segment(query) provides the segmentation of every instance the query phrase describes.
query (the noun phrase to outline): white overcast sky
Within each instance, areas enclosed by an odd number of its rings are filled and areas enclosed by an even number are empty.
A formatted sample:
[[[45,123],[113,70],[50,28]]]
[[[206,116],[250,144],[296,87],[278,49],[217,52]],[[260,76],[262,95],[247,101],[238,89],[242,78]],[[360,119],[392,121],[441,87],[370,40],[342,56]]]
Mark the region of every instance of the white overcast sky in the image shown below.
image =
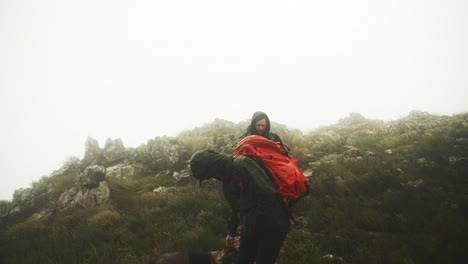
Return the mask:
[[[157,136],[175,136],[180,132],[222,118],[236,123],[250,118],[253,112],[260,110],[267,112],[271,120],[305,131],[333,123],[355,111],[369,118],[392,120],[407,116],[411,109],[447,115],[468,111],[468,2],[464,0],[367,0],[293,1],[153,0],[120,1],[116,0],[0,0],[0,199],[11,199],[14,189],[30,187],[31,183],[61,167],[69,156],[83,157],[86,138],[90,136],[98,140],[102,148],[107,138],[121,138],[126,146],[135,147]]]

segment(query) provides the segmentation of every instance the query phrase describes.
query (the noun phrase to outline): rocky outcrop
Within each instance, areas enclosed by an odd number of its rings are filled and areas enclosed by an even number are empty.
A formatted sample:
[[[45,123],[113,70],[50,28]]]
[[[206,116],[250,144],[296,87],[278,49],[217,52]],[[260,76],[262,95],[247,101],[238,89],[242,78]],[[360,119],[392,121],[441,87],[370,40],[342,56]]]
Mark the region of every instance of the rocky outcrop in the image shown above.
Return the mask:
[[[44,211],[45,211],[44,207],[47,203],[49,199],[49,192],[52,188],[50,186],[46,186],[44,191],[43,189],[42,192],[37,188],[22,188],[15,190],[12,201],[0,201],[0,218],[15,218],[21,220],[25,220],[35,214],[37,218],[44,218],[38,215],[45,215]],[[54,210],[51,208],[46,209],[51,212]],[[49,216],[52,213],[48,213]]]
[[[450,175],[453,181],[464,181],[468,172],[468,159],[466,155],[468,140],[465,127],[468,123],[468,119],[465,115],[451,119],[431,115],[427,113],[415,111],[406,118],[393,122],[386,123],[364,119],[361,115],[353,113],[347,118],[340,120],[339,124],[321,129],[302,138],[302,134],[292,134],[285,128],[279,132],[286,143],[297,142],[291,145],[292,150],[299,149],[304,175],[313,179],[323,176],[329,177],[338,185],[348,184],[348,172],[332,169],[337,166],[362,166],[383,160],[385,164],[398,161],[395,168],[388,170],[395,175],[403,189],[416,190],[429,183],[418,177],[410,177],[415,170],[423,170],[428,171],[444,167]],[[62,167],[43,180],[29,188],[16,190],[12,201],[0,204],[0,217],[9,216],[18,216],[22,219],[45,219],[59,212],[69,211],[79,207],[97,206],[111,202],[109,187],[106,180],[110,178],[120,178],[135,179],[148,176],[158,178],[173,178],[178,186],[196,183],[189,171],[187,162],[194,151],[201,149],[210,149],[230,154],[238,141],[236,134],[243,134],[247,123],[237,125],[223,120],[216,120],[212,124],[182,133],[176,137],[156,137],[135,148],[125,148],[121,139],[107,139],[102,149],[97,140],[90,137],[86,139],[84,158],[80,160],[75,157],[69,158]],[[431,142],[435,142],[436,137],[444,136],[445,142],[451,144],[444,150],[448,156],[434,158],[434,155],[422,155]],[[412,138],[417,138],[419,142],[413,142]],[[275,129],[282,128],[275,124]],[[300,140],[294,140],[296,135]]]
[[[9,214],[11,203],[12,202],[6,201],[0,201],[0,225],[1,223],[1,219],[8,216]]]
[[[108,204],[111,202],[109,186],[105,180],[106,171],[105,167],[94,165],[86,168],[85,172],[76,185],[70,189],[62,193],[57,201],[56,210],[57,213],[62,213],[69,212],[77,208],[92,207]]]
[[[9,207],[8,215],[11,216],[16,216],[29,209],[34,207],[35,203],[34,199],[33,188],[22,188],[15,190],[15,191],[13,195],[13,199]]]
[[[145,176],[149,174],[150,173],[144,165],[140,163],[135,163],[133,164],[118,164],[114,166],[110,167],[107,168],[107,172],[106,177],[110,177],[129,178],[137,178]]]
[[[82,186],[89,189],[97,187],[100,183],[101,182],[105,180],[106,172],[106,168],[96,165],[92,165],[94,166],[87,167],[85,170],[84,174],[79,180],[78,185]]]
[[[93,165],[98,163],[100,159],[102,152],[102,151],[97,140],[90,137],[88,137],[85,144],[85,153],[84,157],[82,161],[85,166]]]
[[[83,162],[76,157],[71,157],[67,159],[67,160],[61,168],[57,170],[53,171],[50,177],[62,176],[72,174],[77,174],[81,173],[83,165]]]
[[[110,190],[106,180],[107,177],[116,177],[133,179],[147,176],[160,177],[173,177],[178,183],[183,185],[192,180],[187,170],[187,161],[190,157],[190,153],[186,151],[183,144],[177,139],[168,137],[158,137],[152,140],[136,149],[126,149],[121,139],[107,139],[104,148],[100,148],[98,141],[88,136],[85,146],[85,153],[83,159],[72,157],[67,160],[62,167],[29,188],[16,190],[11,202],[6,201],[0,205],[0,217],[12,217],[27,221],[46,220],[57,214],[69,213],[79,208],[98,206],[111,203]],[[68,185],[69,187],[59,190],[64,186],[56,183],[66,181],[65,179],[72,179],[77,182]]]
[[[41,191],[37,188],[17,189],[14,194],[12,202],[5,202],[0,209],[0,217],[16,217],[28,221],[48,220],[57,214],[70,212],[78,208],[89,207],[93,207],[111,203],[110,190],[105,178],[106,174],[106,170],[103,166],[93,165],[86,168],[73,187],[63,192],[58,198],[52,199],[50,194],[53,190],[53,186],[47,186]],[[69,166],[64,166],[59,170],[55,171],[52,175],[58,177],[62,177],[71,171],[76,169]]]
[[[51,219],[54,215],[54,209],[50,208],[46,208],[36,213],[29,217],[26,221],[30,222],[34,221],[47,220]]]
[[[111,203],[110,194],[110,190],[106,181],[100,182],[98,187],[92,189],[82,188],[77,186],[63,193],[58,200],[56,209],[58,213],[66,213],[78,208],[93,207]]]
[[[182,144],[178,139],[167,137],[157,137],[157,138],[149,140],[147,144],[139,147],[132,152],[132,160],[136,163],[144,164],[147,168],[153,172],[158,172],[166,170],[183,170],[187,165],[187,160],[190,159],[191,153],[187,152]]]
[[[110,138],[108,138],[105,144],[105,146],[103,150],[103,163],[107,165],[108,164],[114,164],[114,163],[123,161],[126,157],[126,154],[124,145],[121,139],[118,139],[114,140]]]
[[[122,162],[126,159],[128,155],[123,143],[121,139],[115,139],[108,138],[103,149],[100,148],[98,141],[90,137],[88,137],[86,141],[85,150],[85,154],[82,163],[86,166],[94,165],[109,166],[113,165],[117,163]]]

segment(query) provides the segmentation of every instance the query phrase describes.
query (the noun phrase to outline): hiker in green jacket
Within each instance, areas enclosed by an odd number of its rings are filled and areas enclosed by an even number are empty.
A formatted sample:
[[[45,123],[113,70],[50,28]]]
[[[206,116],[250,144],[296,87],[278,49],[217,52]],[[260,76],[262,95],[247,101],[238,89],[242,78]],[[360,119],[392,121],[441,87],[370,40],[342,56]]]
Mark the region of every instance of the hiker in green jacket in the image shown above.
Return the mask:
[[[238,263],[247,264],[253,263],[260,264],[274,264],[287,234],[290,223],[287,212],[281,201],[275,185],[263,169],[252,159],[246,156],[239,156],[234,159],[232,155],[224,154],[209,150],[204,150],[194,153],[190,161],[192,176],[200,180],[213,178],[222,181],[224,195],[231,208],[231,216],[228,222],[228,234],[225,241],[228,247],[232,246],[233,239],[237,234],[237,228],[240,224],[240,242]]]

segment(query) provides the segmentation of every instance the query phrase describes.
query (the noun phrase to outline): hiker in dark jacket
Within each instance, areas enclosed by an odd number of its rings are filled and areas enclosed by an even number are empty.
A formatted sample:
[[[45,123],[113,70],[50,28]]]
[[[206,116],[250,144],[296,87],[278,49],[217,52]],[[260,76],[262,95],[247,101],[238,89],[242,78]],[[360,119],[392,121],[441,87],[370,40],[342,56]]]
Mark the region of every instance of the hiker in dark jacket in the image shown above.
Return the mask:
[[[247,156],[239,156],[233,159],[232,155],[223,154],[210,150],[204,150],[194,153],[190,161],[192,176],[200,180],[214,178],[222,182],[224,195],[231,208],[231,216],[228,222],[228,234],[225,241],[228,247],[232,246],[233,240],[237,235],[237,228],[240,224],[240,242],[238,263],[247,264],[274,264],[287,234],[290,224],[288,214],[281,201],[275,185],[265,171],[252,159]]]
[[[266,113],[265,113],[261,111],[257,111],[252,116],[250,125],[248,126],[245,134],[240,137],[240,139],[252,135],[259,135],[271,140],[275,142],[280,142],[280,146],[281,145],[286,148],[283,143],[280,137],[276,134],[270,131],[271,126],[269,118]]]

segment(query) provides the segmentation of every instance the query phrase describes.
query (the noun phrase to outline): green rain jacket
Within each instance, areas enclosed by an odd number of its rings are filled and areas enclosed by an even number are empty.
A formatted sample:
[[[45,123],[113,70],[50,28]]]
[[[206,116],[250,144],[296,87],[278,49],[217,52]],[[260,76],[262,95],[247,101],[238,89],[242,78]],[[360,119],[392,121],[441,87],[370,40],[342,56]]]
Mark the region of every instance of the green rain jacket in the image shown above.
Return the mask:
[[[290,224],[288,215],[286,209],[282,203],[279,195],[276,191],[276,186],[270,177],[258,163],[247,156],[240,156],[232,160],[232,166],[228,172],[222,180],[224,195],[231,208],[231,216],[228,222],[228,231],[230,236],[236,236],[237,232],[237,228],[240,223],[244,232],[248,232],[252,230],[269,232],[280,229],[287,229]]]

